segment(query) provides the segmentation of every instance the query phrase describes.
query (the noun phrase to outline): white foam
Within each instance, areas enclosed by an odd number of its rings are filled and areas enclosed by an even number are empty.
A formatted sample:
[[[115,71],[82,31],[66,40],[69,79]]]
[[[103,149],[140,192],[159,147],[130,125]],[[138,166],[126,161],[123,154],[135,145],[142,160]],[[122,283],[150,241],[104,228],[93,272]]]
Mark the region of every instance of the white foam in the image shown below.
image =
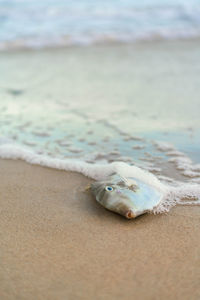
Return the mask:
[[[173,163],[175,166],[177,170],[181,171],[182,174],[187,177],[191,178],[200,177],[200,164],[198,164],[194,165],[191,159],[185,155],[186,156],[174,157],[170,158],[168,161]]]
[[[173,157],[168,160],[170,162],[172,162],[177,166],[175,167],[179,170],[185,170],[189,168],[192,163],[191,159],[189,157],[185,156],[181,157]]]
[[[73,171],[81,173],[86,176],[94,179],[99,180],[104,178],[114,172],[119,172],[123,176],[129,176],[136,177],[141,180],[161,190],[162,190],[160,181],[153,175],[135,166],[130,166],[123,162],[116,162],[108,164],[98,164],[92,165],[81,161],[69,159],[64,159],[52,158],[48,156],[40,154],[35,153],[27,148],[23,147],[13,144],[7,144],[3,145],[0,145],[0,158],[9,159],[20,159],[25,161],[31,164],[33,164],[69,171]]]
[[[170,208],[177,204],[185,204],[200,205],[200,185],[195,183],[189,184],[180,184],[176,187],[161,183],[159,179],[154,175],[140,168],[135,166],[131,166],[123,162],[116,162],[108,164],[91,164],[77,160],[52,158],[44,155],[34,153],[27,148],[22,147],[14,144],[5,144],[0,146],[0,158],[7,159],[20,159],[32,164],[63,170],[76,172],[81,173],[86,176],[92,178],[96,180],[101,180],[115,172],[119,173],[122,177],[133,177],[139,179],[145,183],[150,185],[159,191],[163,196],[162,200],[159,206],[152,211],[154,213],[160,213],[165,212],[170,210]]]
[[[158,142],[155,142],[155,145],[157,149],[163,152],[172,151],[176,150],[175,149],[173,145],[167,142],[160,141],[156,141]]]
[[[182,152],[176,150],[172,151],[173,150],[166,152],[166,155],[175,157],[180,156],[178,157],[184,156],[186,155]]]
[[[177,187],[171,187],[168,189],[168,193],[165,194],[160,205],[153,210],[153,213],[160,213],[167,212],[174,206],[178,204],[179,205],[200,205],[200,185],[198,184],[189,184],[185,183],[187,184],[181,184]]]
[[[175,149],[175,148],[173,145],[166,142],[158,141],[160,142],[154,142],[154,144],[159,151],[164,152],[165,152],[166,155],[170,157],[168,160],[168,162],[173,163],[175,167],[180,173],[186,177],[191,178],[196,178],[200,177],[200,164],[193,164],[193,162],[186,154]]]

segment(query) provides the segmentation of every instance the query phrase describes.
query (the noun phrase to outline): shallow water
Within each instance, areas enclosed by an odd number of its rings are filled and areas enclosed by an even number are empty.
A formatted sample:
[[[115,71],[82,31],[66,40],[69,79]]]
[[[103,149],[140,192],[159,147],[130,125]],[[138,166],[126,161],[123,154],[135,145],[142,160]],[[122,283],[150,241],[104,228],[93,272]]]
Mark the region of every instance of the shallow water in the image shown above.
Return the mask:
[[[20,145],[37,153],[47,155],[52,158],[66,159],[68,158],[87,162],[91,164],[96,163],[102,164],[115,161],[121,161],[141,167],[152,172],[162,181],[174,184],[178,181],[200,182],[200,175],[199,158],[200,148],[199,139],[200,135],[199,102],[200,91],[199,74],[200,42],[194,41],[147,43],[131,45],[93,46],[87,48],[77,47],[62,49],[35,51],[25,51],[0,54],[0,66],[2,71],[0,75],[1,99],[0,105],[1,119],[0,144],[8,143]]]

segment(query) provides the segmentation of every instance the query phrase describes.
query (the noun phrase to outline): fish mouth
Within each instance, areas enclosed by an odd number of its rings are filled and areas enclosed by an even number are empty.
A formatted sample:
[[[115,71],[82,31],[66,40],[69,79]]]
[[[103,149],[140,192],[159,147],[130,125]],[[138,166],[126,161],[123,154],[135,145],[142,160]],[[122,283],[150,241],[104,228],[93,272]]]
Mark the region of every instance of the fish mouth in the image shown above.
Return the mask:
[[[128,210],[125,214],[125,217],[128,219],[132,219],[136,217],[136,216],[132,210]]]
[[[108,209],[112,211],[121,215],[127,219],[134,219],[137,215],[134,211],[134,209],[127,203],[125,203],[121,201],[117,203],[116,202],[113,206],[109,207],[105,207]]]

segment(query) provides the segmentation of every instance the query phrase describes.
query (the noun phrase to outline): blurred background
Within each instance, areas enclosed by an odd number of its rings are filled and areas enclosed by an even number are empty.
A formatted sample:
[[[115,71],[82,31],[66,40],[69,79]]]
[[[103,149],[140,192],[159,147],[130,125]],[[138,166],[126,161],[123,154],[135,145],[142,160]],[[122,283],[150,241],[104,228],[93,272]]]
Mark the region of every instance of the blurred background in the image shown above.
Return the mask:
[[[65,0],[44,0],[40,1],[28,0],[0,0],[0,45],[1,49],[14,48],[12,47],[20,48],[25,47],[34,48],[51,46],[52,47],[75,44],[82,45],[86,45],[94,43],[117,42],[131,42],[143,40],[149,40],[165,38],[170,39],[194,37],[199,37],[200,31],[200,4],[199,0],[119,0],[94,0],[77,0],[73,1]]]
[[[64,0],[45,0],[41,1],[29,0],[0,0],[0,111],[1,115],[0,144],[12,144],[31,149],[34,153],[47,155],[52,158],[83,160],[89,163],[105,163],[115,161],[122,161],[137,165],[154,173],[162,180],[191,180],[198,182],[200,178],[199,156],[200,150],[200,123],[199,119],[200,95],[200,0],[195,0],[120,0],[101,1],[79,0],[72,1]]]

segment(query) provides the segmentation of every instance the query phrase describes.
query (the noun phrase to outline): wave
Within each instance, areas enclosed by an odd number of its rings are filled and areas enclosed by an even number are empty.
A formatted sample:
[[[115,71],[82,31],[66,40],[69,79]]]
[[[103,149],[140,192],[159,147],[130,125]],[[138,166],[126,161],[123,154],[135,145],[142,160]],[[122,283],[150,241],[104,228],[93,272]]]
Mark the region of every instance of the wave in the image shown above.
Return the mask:
[[[33,0],[25,1],[26,0],[4,1],[0,0],[0,50],[28,48],[32,48],[61,47],[75,45],[87,45],[103,43],[131,43],[139,41],[150,41],[160,39],[183,39],[200,37],[200,5],[199,1],[182,1],[182,4],[177,0],[167,3],[156,0],[151,0],[148,4],[144,1],[135,1],[134,4],[130,0],[120,1],[92,1],[87,0],[74,2],[68,1],[56,1],[46,0],[36,5]]]
[[[200,31],[193,31],[186,33],[181,31],[177,32],[171,31],[173,32],[165,31],[167,32],[162,31],[162,32],[153,33],[150,35],[145,34],[141,34],[141,36],[126,36],[128,37],[123,36],[109,35],[99,36],[94,38],[86,37],[75,38],[75,39],[71,38],[67,38],[63,37],[47,39],[48,38],[37,38],[17,39],[12,41],[0,42],[0,51],[6,51],[29,50],[38,50],[45,49],[62,48],[76,46],[84,46],[99,45],[122,44],[133,44],[139,42],[151,42],[167,40],[170,41],[177,40],[200,39]]]
[[[168,211],[174,206],[178,204],[181,205],[200,205],[200,185],[193,183],[180,183],[175,187],[168,184],[161,183],[161,181],[154,175],[136,166],[131,166],[126,163],[122,162],[115,162],[108,164],[91,164],[81,161],[69,159],[59,159],[37,154],[30,150],[26,148],[19,146],[11,144],[2,144],[0,147],[0,158],[7,159],[20,159],[25,161],[31,164],[43,166],[67,171],[72,171],[80,173],[86,176],[96,180],[101,180],[105,178],[113,173],[118,173],[124,177],[133,177],[140,180],[156,189],[157,190],[162,193],[163,197],[159,206],[152,210],[152,213],[163,213]]]

